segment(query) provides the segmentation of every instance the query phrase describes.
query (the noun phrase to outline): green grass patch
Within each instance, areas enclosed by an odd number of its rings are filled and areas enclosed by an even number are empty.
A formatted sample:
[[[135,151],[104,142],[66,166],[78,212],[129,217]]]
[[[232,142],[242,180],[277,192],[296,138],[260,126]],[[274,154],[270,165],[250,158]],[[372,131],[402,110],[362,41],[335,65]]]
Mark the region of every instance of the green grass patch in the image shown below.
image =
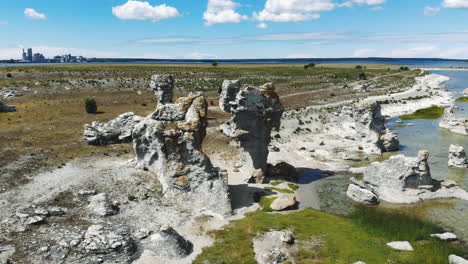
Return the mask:
[[[455,100],[458,102],[468,102],[468,97],[461,97]]]
[[[294,191],[289,189],[285,189],[272,187],[265,187],[266,190],[275,191],[281,193],[294,193]]]
[[[272,206],[271,205],[277,197],[273,197],[263,196],[260,199],[259,204],[261,207],[263,211],[267,212],[271,212],[273,211],[270,206]]]
[[[271,182],[270,185],[276,186],[281,184],[285,182],[283,181],[273,181],[275,182]]]
[[[417,110],[414,114],[404,115],[400,116],[400,119],[406,120],[419,119],[436,119],[440,117],[444,114],[444,108],[436,106],[432,106],[427,108]]]
[[[299,185],[291,183],[289,183],[288,186],[290,189],[296,191],[298,188],[299,190]]]
[[[401,214],[362,208],[348,219],[309,209],[290,214],[273,214],[262,211],[258,211],[247,214],[244,219],[233,221],[224,229],[212,233],[216,241],[212,246],[203,249],[201,253],[193,263],[223,263],[227,264],[250,263],[256,263],[252,247],[252,238],[271,229],[279,230],[289,228],[293,230],[298,241],[307,241],[313,238],[318,238],[323,242],[321,246],[313,252],[308,252],[306,248],[300,248],[295,257],[295,263],[331,263],[342,264],[353,263],[359,260],[369,263],[388,263],[411,264],[418,263],[447,264],[449,254],[464,255],[468,253],[466,249],[456,248],[449,243],[435,240],[430,238],[429,233],[440,230],[435,226]],[[408,240],[416,250],[412,252],[401,252],[392,249],[385,244],[397,240]]]

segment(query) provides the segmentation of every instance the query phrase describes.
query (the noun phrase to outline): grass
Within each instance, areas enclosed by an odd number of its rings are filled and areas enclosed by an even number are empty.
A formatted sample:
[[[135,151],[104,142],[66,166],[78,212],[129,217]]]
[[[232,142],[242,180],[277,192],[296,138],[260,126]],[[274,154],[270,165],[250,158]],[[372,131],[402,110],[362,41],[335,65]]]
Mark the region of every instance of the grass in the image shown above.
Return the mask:
[[[270,206],[277,198],[278,197],[274,197],[262,196],[260,199],[259,204],[261,207],[263,211],[267,212],[271,212],[273,211]]]
[[[295,255],[295,263],[325,263],[344,264],[356,262],[360,260],[369,263],[388,263],[411,264],[419,263],[446,264],[450,254],[464,255],[468,253],[466,249],[456,248],[449,243],[435,240],[430,238],[429,233],[440,231],[436,226],[399,213],[381,211],[374,209],[361,208],[348,219],[309,209],[289,214],[274,214],[261,211],[250,213],[243,219],[231,222],[224,230],[216,231],[212,233],[216,240],[213,245],[204,249],[193,263],[199,264],[220,263],[231,264],[256,263],[252,247],[252,238],[271,229],[279,230],[289,228],[293,230],[298,241],[309,241],[313,238],[318,238],[324,243],[314,252],[309,252],[307,248],[299,248],[300,254]],[[416,250],[412,252],[400,252],[387,247],[386,243],[399,240],[408,240]]]
[[[400,116],[400,119],[406,120],[421,119],[436,119],[440,117],[444,114],[444,108],[436,106],[431,106],[431,107],[420,109],[413,113],[414,114],[404,115]]]
[[[299,189],[299,185],[291,183],[288,183],[288,187],[292,190],[297,191],[295,190]]]
[[[273,187],[265,187],[266,190],[275,191],[279,193],[294,193],[294,191],[289,189],[285,189]]]
[[[276,186],[281,184],[285,182],[283,181],[273,181],[275,182],[271,182],[270,185]]]
[[[468,102],[468,97],[461,97],[455,100],[458,102]]]

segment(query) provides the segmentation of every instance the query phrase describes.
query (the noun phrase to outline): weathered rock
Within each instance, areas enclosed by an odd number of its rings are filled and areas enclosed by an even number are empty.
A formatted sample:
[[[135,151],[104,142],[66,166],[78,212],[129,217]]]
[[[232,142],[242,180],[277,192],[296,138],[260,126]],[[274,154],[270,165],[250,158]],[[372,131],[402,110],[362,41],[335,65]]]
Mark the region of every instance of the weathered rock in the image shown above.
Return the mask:
[[[348,187],[346,195],[353,200],[360,203],[371,205],[379,204],[379,200],[377,196],[371,191],[364,188],[362,188],[354,184],[350,184]]]
[[[0,97],[3,97],[5,99],[21,96],[23,95],[19,92],[15,90],[7,90],[5,91],[1,91],[0,93]]]
[[[462,189],[456,186],[456,184],[449,181],[443,182],[432,180],[428,163],[429,152],[424,150],[419,152],[418,157],[406,157],[402,155],[393,156],[389,159],[381,163],[377,162],[373,163],[365,169],[363,181],[354,180],[355,187],[349,187],[352,192],[348,193],[349,197],[356,201],[366,201],[371,197],[370,193],[363,190],[367,190],[376,195],[379,200],[395,203],[413,203],[423,200],[441,198],[456,198],[468,200],[468,193]]]
[[[281,230],[283,231],[272,230],[262,235],[258,236],[253,239],[253,245],[255,256],[255,258],[259,264],[277,264],[282,263],[289,260],[292,256],[290,248],[293,243],[294,245],[294,236],[290,230]]]
[[[149,241],[145,244],[145,248],[149,249],[158,255],[162,257],[177,259],[185,258],[192,253],[193,249],[193,244],[180,235],[179,233],[172,228],[168,226],[163,226],[158,233],[155,234],[150,237]]]
[[[104,216],[109,216],[117,214],[118,210],[118,208],[112,204],[109,200],[108,195],[105,193],[101,193],[91,197],[91,198],[89,206],[88,206],[91,211],[99,216],[106,217]]]
[[[452,145],[454,144],[450,145],[448,158],[449,158],[448,162],[448,166],[450,167],[463,168],[468,168],[468,162],[465,151],[464,147],[459,145]]]
[[[397,135],[385,127],[385,118],[382,116],[380,104],[373,104],[369,106],[363,106],[343,107],[340,113],[336,116],[332,116],[329,123],[326,127],[329,135],[341,137],[350,140],[356,141],[357,146],[361,147],[364,152],[372,154],[380,154],[383,152],[395,151],[399,149],[399,141]]]
[[[468,96],[468,88],[466,88],[463,92],[464,97],[465,96]]]
[[[137,167],[144,168],[157,174],[162,185],[166,198],[181,200],[183,206],[202,211],[206,211],[222,215],[229,215],[231,211],[230,201],[228,196],[227,177],[226,173],[213,166],[210,160],[202,150],[202,143],[206,134],[207,120],[207,104],[205,98],[198,94],[192,94],[187,97],[180,98],[173,104],[159,104],[155,112],[136,125],[133,134],[133,140],[137,161]]]
[[[265,173],[267,168],[267,159],[269,152],[268,146],[271,140],[271,132],[273,128],[279,129],[281,117],[284,111],[284,109],[280,102],[279,97],[276,93],[272,84],[270,83],[258,88],[252,87],[247,87],[239,90],[240,84],[236,81],[225,82],[221,95],[220,103],[222,110],[232,114],[232,118],[220,127],[223,133],[232,138],[239,139],[241,149],[240,162],[242,164],[241,171],[245,176],[246,183],[254,171],[260,169]]]
[[[454,255],[450,255],[449,258],[449,264],[468,264],[468,260],[465,259],[461,257]]]
[[[156,95],[158,104],[163,104],[172,103],[173,99],[174,81],[175,83],[175,81],[172,75],[153,75],[151,79],[150,86],[150,87],[155,94]]]
[[[445,114],[443,120],[439,122],[439,127],[450,130],[451,132],[463,135],[468,135],[468,119],[466,118],[458,118],[454,116],[454,109],[455,108],[451,107],[445,110]]]
[[[284,210],[289,209],[296,205],[296,198],[294,194],[281,194],[271,203],[270,208],[275,211],[280,211]]]
[[[353,263],[355,264],[367,264],[365,262],[359,261],[357,262]]]
[[[0,112],[15,112],[17,107],[13,106],[7,104],[2,101],[0,101]]]
[[[232,107],[231,103],[235,102],[237,95],[239,92],[241,88],[241,84],[239,80],[224,80],[222,85],[221,96],[220,94],[219,105],[220,109],[225,112],[230,112]]]
[[[265,173],[260,169],[259,169],[255,171],[254,172],[248,182],[248,183],[252,183],[263,184],[265,180]]]
[[[8,245],[0,245],[0,264],[13,264],[13,262],[9,259],[15,252],[16,251],[14,246]]]
[[[107,123],[102,123],[95,121],[90,125],[85,125],[84,133],[83,138],[88,144],[97,146],[102,145],[115,144],[127,142],[132,142],[132,132],[136,124],[140,122],[143,118],[135,115],[131,112],[128,112],[121,115],[115,119]]]
[[[28,217],[26,221],[26,225],[39,225],[45,223],[45,219],[47,218],[40,216],[30,216],[32,217]]]
[[[448,232],[444,232],[446,233],[438,234],[432,234],[429,236],[434,237],[440,239],[440,240],[449,241],[457,240],[458,239],[456,235],[452,233]]]
[[[280,162],[275,165],[268,164],[267,169],[268,178],[269,177],[279,177],[292,182],[297,182],[298,173],[295,167],[285,162]]]
[[[89,227],[86,231],[84,241],[79,245],[90,254],[100,255],[102,258],[112,260],[118,263],[117,260],[122,259],[129,263],[134,259],[137,252],[137,246],[130,234],[130,228],[124,225],[114,225],[107,223],[100,223]]]
[[[394,249],[405,251],[412,251],[414,250],[410,243],[407,241],[394,241],[396,242],[392,242],[385,244]]]

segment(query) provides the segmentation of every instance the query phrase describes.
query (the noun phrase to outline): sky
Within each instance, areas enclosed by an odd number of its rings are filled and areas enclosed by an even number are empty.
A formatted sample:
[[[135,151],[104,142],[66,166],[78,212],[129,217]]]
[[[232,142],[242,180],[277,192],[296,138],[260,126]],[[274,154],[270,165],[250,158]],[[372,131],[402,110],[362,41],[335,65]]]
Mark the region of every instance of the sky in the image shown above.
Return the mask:
[[[89,57],[112,58],[197,59],[300,58],[373,57],[419,57],[468,59],[468,0],[145,0],[83,0],[75,1],[53,0],[2,0],[0,4],[0,59],[20,59],[22,48],[32,47],[35,52],[43,53],[48,57],[69,53]]]

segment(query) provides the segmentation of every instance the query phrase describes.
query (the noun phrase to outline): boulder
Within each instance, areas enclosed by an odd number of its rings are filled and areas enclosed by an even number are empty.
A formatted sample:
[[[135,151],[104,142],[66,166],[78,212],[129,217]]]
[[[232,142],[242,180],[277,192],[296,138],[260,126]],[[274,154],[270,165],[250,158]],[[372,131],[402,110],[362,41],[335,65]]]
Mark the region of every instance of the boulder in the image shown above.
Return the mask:
[[[386,244],[388,246],[394,249],[404,251],[414,251],[413,247],[411,245],[408,241],[398,241],[394,242],[390,242]]]
[[[132,131],[136,124],[140,122],[144,118],[136,116],[133,112],[129,112],[121,115],[115,119],[107,123],[102,123],[95,121],[90,125],[86,123],[84,130],[83,139],[90,145],[98,146],[102,145],[117,144],[132,141]]]
[[[241,150],[239,163],[243,165],[240,169],[244,176],[246,174],[245,183],[249,180],[254,171],[260,169],[265,172],[267,168],[267,159],[269,152],[268,146],[271,140],[271,132],[274,128],[279,129],[281,119],[284,109],[274,88],[271,83],[266,84],[261,87],[253,87],[249,86],[241,89],[239,81],[228,81],[223,84],[220,101],[222,110],[232,114],[231,119],[220,127],[221,131],[226,135],[239,141]]]
[[[450,255],[449,258],[449,264],[468,264],[468,260],[465,259],[461,257],[454,255]]]
[[[463,96],[468,96],[468,88],[467,88],[463,91],[462,95],[463,93]]]
[[[458,239],[456,235],[452,233],[448,232],[444,232],[446,233],[436,234],[432,234],[429,236],[437,238],[441,240],[448,241],[453,241]]]
[[[454,116],[454,109],[455,108],[451,107],[445,110],[445,114],[443,120],[440,121],[439,126],[441,128],[443,128],[451,131],[451,132],[463,135],[468,135],[468,119],[466,118],[458,118]]]
[[[374,162],[365,169],[363,180],[359,181],[354,179],[347,192],[348,197],[358,202],[367,203],[373,196],[372,194],[376,195],[378,200],[382,200],[393,203],[413,203],[423,200],[441,198],[456,198],[468,200],[468,193],[459,187],[452,181],[437,181],[432,179],[428,162],[429,152],[424,150],[419,152],[418,157],[406,157],[402,155],[393,156],[389,159],[383,162]]]
[[[289,230],[283,230],[279,231],[273,230],[258,236],[253,239],[253,245],[255,256],[255,258],[259,264],[277,264],[285,262],[292,258],[292,254],[291,247],[294,243],[294,237],[293,233]]]
[[[335,136],[355,141],[357,146],[361,148],[366,153],[379,155],[383,152],[396,151],[399,149],[399,141],[397,135],[385,127],[385,118],[382,116],[380,104],[375,103],[369,106],[347,106],[343,107],[340,113],[330,117],[330,120],[325,127],[329,135]]]
[[[158,104],[161,104],[172,103],[173,99],[173,95],[174,85],[175,81],[172,75],[154,75],[151,77],[150,86],[151,90],[156,94]]]
[[[180,235],[179,233],[169,226],[163,226],[158,233],[155,234],[150,237],[149,241],[146,242],[145,247],[160,256],[173,259],[179,259],[184,258],[191,254],[193,250],[193,244]]]
[[[267,173],[268,177],[278,177],[293,182],[297,182],[298,174],[296,168],[290,164],[289,164],[285,162],[280,162],[275,165],[268,164],[267,169]]]
[[[2,101],[0,101],[0,112],[16,112],[16,107],[14,106],[9,105],[5,103]]]
[[[265,173],[260,169],[259,169],[255,171],[254,172],[248,182],[248,183],[252,183],[263,184],[265,180]]]
[[[5,99],[21,96],[23,95],[19,92],[15,90],[6,90],[1,92],[0,93],[0,97],[3,97]]]
[[[465,151],[464,147],[460,145],[455,145],[451,144],[449,150],[448,161],[448,165],[449,167],[462,168],[468,168],[468,162]]]
[[[346,193],[348,197],[357,202],[369,205],[374,205],[379,204],[379,200],[377,196],[371,191],[364,188],[362,188],[354,184],[349,184],[348,188]]]
[[[294,194],[284,193],[285,194],[281,194],[271,203],[270,208],[275,211],[281,211],[289,209],[295,206],[296,204],[296,198]]]
[[[112,204],[109,200],[108,195],[105,193],[101,193],[91,197],[90,203],[88,207],[92,212],[99,216],[105,217],[117,214],[118,210],[118,208]]]
[[[130,228],[124,225],[105,223],[101,223],[90,226],[86,231],[83,242],[80,245],[88,254],[99,255],[101,258],[114,261],[118,263],[129,263],[134,260],[137,254],[137,246],[130,232]]]

